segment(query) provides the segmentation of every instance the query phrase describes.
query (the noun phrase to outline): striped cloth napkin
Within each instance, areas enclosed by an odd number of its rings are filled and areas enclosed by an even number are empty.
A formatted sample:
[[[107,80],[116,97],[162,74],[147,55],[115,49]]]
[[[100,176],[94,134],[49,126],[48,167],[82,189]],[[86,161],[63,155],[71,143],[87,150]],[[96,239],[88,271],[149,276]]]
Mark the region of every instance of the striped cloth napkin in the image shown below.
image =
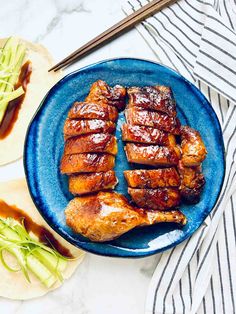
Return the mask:
[[[236,214],[234,210],[236,203],[236,66],[236,0],[179,0],[178,2],[149,18],[136,28],[156,55],[156,60],[176,70],[197,86],[209,100],[217,114],[222,127],[226,153],[226,174],[221,194],[215,207],[202,225],[194,235],[178,246],[162,254],[157,255],[157,266],[150,284],[146,304],[146,314],[193,314],[197,313],[218,314],[236,314],[236,277],[235,273],[236,251]],[[126,0],[123,9],[125,13],[129,14],[147,3],[147,0]]]

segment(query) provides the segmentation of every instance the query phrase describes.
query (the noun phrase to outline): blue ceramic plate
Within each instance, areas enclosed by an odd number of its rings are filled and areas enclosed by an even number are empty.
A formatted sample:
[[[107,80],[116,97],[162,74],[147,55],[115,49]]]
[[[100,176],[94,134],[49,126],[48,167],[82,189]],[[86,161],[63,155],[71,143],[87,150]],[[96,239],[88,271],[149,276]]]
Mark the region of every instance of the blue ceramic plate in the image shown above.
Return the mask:
[[[216,115],[208,101],[198,89],[183,77],[172,70],[159,64],[143,60],[126,58],[121,58],[100,62],[84,68],[66,76],[49,91],[32,121],[29,127],[25,144],[24,159],[24,166],[30,192],[34,202],[41,214],[52,228],[67,240],[78,247],[91,252],[107,256],[138,257],[145,256],[160,252],[177,245],[195,232],[213,208],[220,192],[224,175],[224,149],[221,129]],[[63,127],[68,111],[74,102],[84,100],[89,91],[91,84],[98,79],[102,79],[112,86],[116,84],[127,86],[164,85],[171,86],[177,103],[178,115],[182,124],[186,124],[199,130],[209,152],[203,166],[203,170],[206,180],[206,184],[199,203],[193,206],[182,205],[181,209],[188,218],[188,223],[184,228],[180,228],[173,224],[163,224],[137,229],[129,232],[118,239],[107,243],[94,243],[72,231],[65,223],[64,210],[69,201],[73,196],[68,192],[67,176],[60,174],[59,167],[64,145],[63,134]],[[119,117],[116,135],[118,139],[118,151],[115,170],[119,180],[119,184],[115,190],[127,196],[127,186],[123,176],[123,170],[130,169],[125,156],[121,136],[120,127],[125,120],[122,112]]]

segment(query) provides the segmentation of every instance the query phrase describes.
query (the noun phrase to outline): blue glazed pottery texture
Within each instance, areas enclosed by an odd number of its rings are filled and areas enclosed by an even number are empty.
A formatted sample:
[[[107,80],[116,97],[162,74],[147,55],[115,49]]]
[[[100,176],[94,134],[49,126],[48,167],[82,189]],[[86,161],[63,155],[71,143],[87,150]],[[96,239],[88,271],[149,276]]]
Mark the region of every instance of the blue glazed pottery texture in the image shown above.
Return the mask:
[[[25,173],[32,198],[39,211],[52,228],[71,243],[85,250],[102,255],[128,257],[141,257],[163,251],[178,244],[195,232],[212,209],[219,195],[224,177],[224,148],[221,130],[217,117],[209,103],[199,90],[180,75],[168,68],[156,63],[137,59],[122,58],[102,62],[86,67],[65,77],[49,91],[29,127],[25,144],[24,159]],[[72,196],[68,190],[67,177],[60,174],[59,167],[64,145],[63,134],[63,126],[69,109],[75,101],[83,101],[88,93],[92,83],[99,79],[105,80],[111,86],[118,84],[128,86],[166,85],[171,87],[177,103],[177,110],[181,123],[189,125],[200,132],[207,148],[209,154],[203,164],[203,170],[206,180],[206,184],[199,203],[195,205],[181,205],[181,209],[188,218],[188,223],[183,229],[171,224],[163,224],[142,228],[138,228],[109,243],[94,243],[72,231],[65,223],[64,210]],[[120,127],[124,121],[124,115],[120,112],[116,133],[119,151],[117,156],[115,170],[120,183],[115,190],[127,196],[127,186],[123,176],[123,171],[132,167],[128,164],[124,151],[124,144],[121,139]]]

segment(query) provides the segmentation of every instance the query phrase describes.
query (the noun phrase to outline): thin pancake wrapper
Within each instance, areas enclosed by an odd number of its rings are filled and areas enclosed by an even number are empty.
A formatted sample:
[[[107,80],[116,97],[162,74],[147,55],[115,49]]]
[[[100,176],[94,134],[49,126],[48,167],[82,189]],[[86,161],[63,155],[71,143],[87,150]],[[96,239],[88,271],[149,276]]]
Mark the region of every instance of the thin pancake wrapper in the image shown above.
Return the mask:
[[[0,199],[4,201],[9,205],[14,205],[28,214],[34,222],[47,228],[60,243],[65,247],[69,249],[71,253],[76,259],[68,262],[68,264],[63,274],[63,279],[68,279],[74,272],[83,259],[84,252],[76,248],[67,242],[51,229],[43,219],[34,205],[29,194],[25,179],[19,179],[17,180],[0,183]],[[63,283],[58,281],[49,289],[47,288],[30,272],[31,283],[28,282],[22,272],[23,271],[15,272],[11,272],[5,269],[0,261],[0,296],[11,299],[22,300],[30,299],[42,296],[50,291],[60,287]]]
[[[40,104],[43,98],[49,90],[62,76],[62,72],[48,72],[48,70],[53,64],[53,60],[47,49],[41,45],[32,43],[21,39],[19,40],[27,46],[27,52],[23,64],[29,60],[32,64],[32,72],[30,77],[30,81],[27,85],[27,90],[16,121],[13,126],[13,128],[6,138],[0,140],[0,165],[3,165],[19,159],[23,154],[24,139],[26,134],[27,128],[33,116]],[[0,48],[4,46],[6,39],[0,39]]]

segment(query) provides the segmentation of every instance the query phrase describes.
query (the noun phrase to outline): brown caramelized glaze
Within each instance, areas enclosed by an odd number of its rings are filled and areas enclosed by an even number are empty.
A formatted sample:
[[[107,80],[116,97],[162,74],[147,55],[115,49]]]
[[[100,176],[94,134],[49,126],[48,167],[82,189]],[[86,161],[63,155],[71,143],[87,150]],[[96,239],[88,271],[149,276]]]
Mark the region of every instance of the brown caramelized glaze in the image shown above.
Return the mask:
[[[151,111],[145,110],[140,110],[139,108],[133,107],[132,108],[126,109],[125,112],[126,119],[129,124],[145,126],[156,128],[176,135],[180,134],[180,123],[177,117],[171,117],[166,114],[158,112]]]
[[[183,225],[186,224],[186,217],[180,212],[176,210],[167,212],[155,211],[154,210],[146,211],[142,209],[131,206],[128,201],[123,195],[113,192],[100,192],[95,195],[83,196],[74,198],[68,205],[65,211],[67,225],[73,229],[77,233],[79,233],[93,241],[100,242],[109,241],[117,238],[132,229],[139,226],[150,225],[163,222],[171,222],[178,223]]]
[[[100,190],[113,189],[118,182],[113,170],[115,163],[115,156],[117,153],[117,140],[113,134],[116,127],[115,123],[118,117],[118,110],[122,110],[125,106],[126,88],[118,85],[111,87],[104,81],[98,80],[92,84],[89,94],[84,102],[75,102],[69,112],[64,127],[64,132],[65,146],[63,155],[61,161],[61,173],[69,174],[69,189],[71,193],[81,195],[95,192]]]
[[[34,222],[31,217],[30,217],[22,210],[13,205],[9,205],[4,201],[0,199],[0,217],[5,218],[12,218],[16,220],[21,223],[23,223],[27,231],[33,233],[38,237],[40,242],[44,243],[46,245],[55,249],[62,255],[66,257],[73,257],[68,249],[62,245],[60,243],[53,235],[51,232],[44,227]]]
[[[163,112],[171,116],[176,116],[176,105],[173,99],[171,90],[169,87],[161,86],[150,86],[146,87],[133,87],[128,89],[129,101],[128,108],[135,107],[142,107],[140,108],[145,109]]]
[[[197,166],[201,164],[205,158],[207,153],[207,151],[204,144],[200,134],[199,133],[199,132],[188,126],[182,126],[181,129],[181,141],[182,157],[182,161],[183,165],[188,166]]]
[[[19,112],[25,97],[27,89],[27,86],[30,81],[30,77],[32,72],[32,65],[30,61],[28,61],[22,66],[21,71],[18,80],[17,84],[13,87],[16,89],[20,87],[21,85],[24,90],[25,93],[16,99],[9,102],[5,113],[2,121],[0,124],[0,139],[3,139],[7,137],[10,133],[11,132],[18,117]]]
[[[78,173],[83,172],[103,172],[108,171],[113,169],[115,162],[115,157],[111,155],[104,153],[80,153],[82,154],[64,155],[63,156],[61,160],[61,173],[68,174]]]
[[[99,104],[91,102],[92,103],[82,102],[75,102],[68,114],[69,119],[97,119],[116,122],[116,121],[118,117],[118,112],[116,108],[103,103]]]
[[[123,124],[122,127],[122,140],[125,141],[140,143],[152,144],[165,145],[163,146],[175,145],[175,139],[174,135],[168,133],[154,128],[142,126],[133,125],[129,124]]]
[[[149,188],[154,189],[160,187],[178,187],[180,184],[180,178],[176,168],[172,167],[170,168],[165,168],[149,170],[130,170],[124,171],[124,175],[128,184],[129,187],[136,188]]]
[[[180,152],[177,146],[167,146],[149,145],[139,144],[127,143],[125,149],[128,161],[133,163],[144,164],[154,166],[168,166],[177,165],[180,158]]]
[[[89,173],[75,174],[70,176],[69,179],[69,189],[72,194],[77,195],[81,195],[96,192],[100,190],[105,190],[114,188],[118,182],[114,170],[109,170],[111,171],[103,172]]]
[[[180,161],[178,166],[178,170],[180,174],[181,180],[180,191],[182,199],[188,203],[194,204],[199,202],[200,200],[200,195],[202,191],[203,187],[205,183],[205,179],[203,174],[201,170],[201,166],[189,167],[185,167],[182,162],[183,161]]]
[[[128,193],[129,193],[132,199],[136,204],[137,206],[156,210],[167,210],[174,207],[178,206],[180,203],[180,193],[178,188],[170,188],[172,187],[167,188],[147,189],[137,189],[128,187]]]
[[[134,87],[128,88],[129,103],[125,112],[126,122],[122,127],[122,140],[127,142],[125,149],[126,155],[129,162],[162,168],[123,171],[128,184],[128,191],[133,201],[138,207],[132,206],[124,196],[114,192],[105,192],[101,190],[113,189],[117,183],[117,179],[113,170],[117,146],[113,133],[118,115],[118,110],[122,110],[125,106],[125,88],[120,86],[110,87],[103,81],[99,80],[93,84],[85,102],[75,103],[69,112],[64,128],[64,135],[66,140],[64,154],[61,161],[61,172],[69,174],[69,190],[76,195],[80,195],[69,203],[65,212],[67,224],[75,231],[94,241],[109,241],[138,226],[149,225],[160,222],[177,222],[183,225],[186,223],[186,217],[177,210],[169,210],[180,204],[181,197],[186,200],[185,193],[191,195],[191,199],[196,198],[200,193],[204,178],[198,168],[185,169],[186,166],[198,165],[205,157],[204,145],[198,132],[190,128],[181,127],[180,122],[176,116],[176,104],[170,87],[162,86]],[[181,149],[177,144],[176,135],[181,135]]]
[[[64,126],[64,135],[65,139],[69,138],[70,137],[82,135],[86,134],[99,133],[108,133],[110,134],[115,132],[116,126],[114,122],[110,121],[100,120],[96,119],[88,120],[82,120],[66,119]]]
[[[76,137],[71,138],[67,140],[65,144],[64,153],[65,155],[70,154],[84,153],[95,152],[100,152],[109,153],[113,155],[117,155],[117,146],[116,137],[110,134],[103,134],[99,133],[97,134],[93,134],[83,135]]]
[[[86,99],[86,102],[90,102],[101,103],[105,103],[112,106],[116,107],[119,111],[124,109],[125,104],[126,90],[125,88],[119,85],[113,86],[115,87],[109,87],[107,83],[101,80],[98,80],[92,84],[89,94]]]

